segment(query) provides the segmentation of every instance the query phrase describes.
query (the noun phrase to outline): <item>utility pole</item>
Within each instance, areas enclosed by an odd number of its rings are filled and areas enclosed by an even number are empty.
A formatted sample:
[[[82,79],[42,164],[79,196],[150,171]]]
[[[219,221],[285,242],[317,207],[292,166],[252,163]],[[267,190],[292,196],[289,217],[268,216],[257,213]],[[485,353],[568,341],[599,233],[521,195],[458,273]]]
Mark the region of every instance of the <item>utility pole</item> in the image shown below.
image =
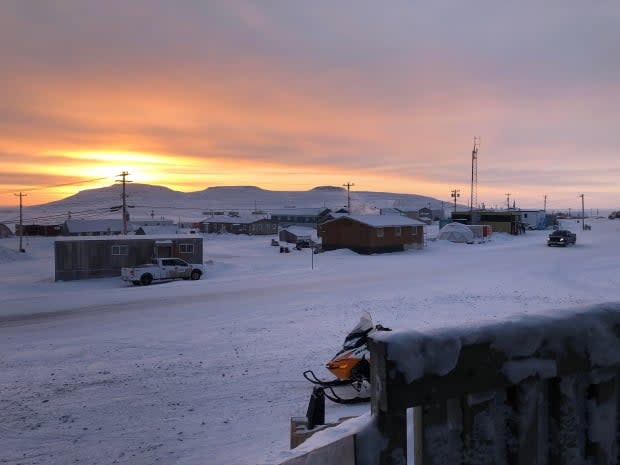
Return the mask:
[[[342,185],[345,187],[347,187],[347,209],[349,214],[351,213],[350,202],[350,188],[355,185],[352,183],[346,182],[348,183]]]
[[[547,195],[544,195],[544,210],[546,213],[547,199]]]
[[[126,183],[131,181],[126,180],[126,177],[130,174],[126,171],[124,171],[116,177],[122,177],[122,180],[116,180],[122,183],[122,195],[121,193],[122,203],[122,234],[125,235],[127,234],[127,211],[126,196],[127,198],[126,191]]]
[[[581,197],[582,205],[582,230],[585,230],[585,216],[584,199],[584,195],[583,193],[578,196],[579,197]]]
[[[454,212],[456,212],[457,206],[457,198],[460,197],[460,190],[458,189],[453,189],[451,192],[451,196],[454,200]]]
[[[478,150],[480,142],[480,137],[474,137],[474,145],[472,151],[472,157],[471,180],[470,202],[471,224],[473,224],[473,211],[474,207],[477,203],[477,166]]]
[[[19,198],[19,252],[22,253],[26,251],[23,248],[23,216],[22,211],[23,213],[23,200],[22,202],[23,197],[27,196],[27,194],[22,194],[24,193],[20,192],[13,195],[20,197]]]
[[[511,193],[507,193],[505,194],[507,197],[507,209],[510,209],[510,197]]]

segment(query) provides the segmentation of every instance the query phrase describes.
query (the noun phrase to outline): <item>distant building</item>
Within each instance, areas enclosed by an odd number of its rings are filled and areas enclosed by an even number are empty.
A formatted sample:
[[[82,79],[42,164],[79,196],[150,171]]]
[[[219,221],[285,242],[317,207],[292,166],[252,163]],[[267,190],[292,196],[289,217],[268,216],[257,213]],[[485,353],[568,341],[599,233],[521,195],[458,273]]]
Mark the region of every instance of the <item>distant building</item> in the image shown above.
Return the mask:
[[[526,226],[521,219],[521,212],[518,210],[474,210],[472,211],[464,211],[452,212],[452,220],[466,224],[473,224],[490,225],[494,233],[499,232],[504,232],[515,235],[521,234],[525,232]]]
[[[62,227],[62,235],[69,236],[90,236],[113,235],[121,234],[123,230],[123,221],[119,219],[83,220],[75,219],[65,221]],[[133,231],[134,227],[131,223],[127,223],[127,231]]]
[[[317,232],[315,228],[310,227],[294,226],[290,226],[286,228],[279,231],[279,240],[283,242],[295,244],[302,242],[307,242],[308,244],[312,244],[318,242]]]
[[[227,233],[236,234],[259,235],[273,235],[278,233],[278,225],[276,221],[262,217],[248,216],[221,216],[217,215],[204,220],[200,226],[200,231],[208,233]]]
[[[153,258],[171,257],[180,258],[191,263],[203,263],[203,238],[195,235],[177,235],[169,237],[161,236],[147,239],[143,236],[120,236],[105,238],[58,239],[54,242],[55,270],[55,281],[62,281],[119,276],[122,267],[129,267],[151,262]]]
[[[16,227],[16,234],[24,236],[57,236],[61,235],[62,231],[62,225],[57,224],[55,225],[40,225],[38,224],[22,225],[17,224]]]
[[[545,229],[548,225],[548,217],[545,211],[541,209],[535,210],[521,210],[521,221],[525,224],[527,229],[536,230],[540,230]]]
[[[158,225],[139,226],[135,229],[134,234],[137,235],[164,235],[177,234],[178,230],[177,225],[171,224],[165,224],[157,226]]]
[[[285,208],[287,209],[277,210],[271,212],[271,219],[276,222],[283,228],[293,225],[306,226],[312,226],[316,228],[319,223],[326,219],[331,210],[327,208]]]
[[[343,248],[347,248],[360,253],[377,253],[399,251],[409,248],[422,248],[424,244],[424,223],[399,215],[344,215],[321,223],[318,230],[322,243],[323,250],[331,250]]]
[[[134,227],[138,227],[145,226],[149,227],[154,226],[173,226],[174,224],[173,220],[163,218],[157,220],[153,219],[141,219],[143,220],[132,219],[131,222]]]
[[[9,227],[2,223],[0,223],[0,238],[5,238],[13,236],[13,232],[11,231]]]

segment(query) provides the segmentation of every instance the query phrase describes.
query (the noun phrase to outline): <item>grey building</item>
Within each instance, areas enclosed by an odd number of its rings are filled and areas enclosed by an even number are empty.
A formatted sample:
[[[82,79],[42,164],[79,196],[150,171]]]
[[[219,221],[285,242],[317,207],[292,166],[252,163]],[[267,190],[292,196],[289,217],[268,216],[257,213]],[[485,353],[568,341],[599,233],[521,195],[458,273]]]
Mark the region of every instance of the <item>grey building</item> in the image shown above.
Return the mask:
[[[195,235],[176,235],[174,236],[148,237],[128,236],[112,236],[108,238],[96,238],[64,239],[55,241],[55,281],[62,281],[119,276],[121,268],[135,266],[150,262],[153,258],[172,257],[180,258],[190,263],[203,264],[203,238]]]
[[[271,219],[279,223],[280,227],[286,227],[291,225],[308,226],[312,226],[316,228],[318,224],[328,218],[328,216],[331,210],[327,208],[287,208],[281,210],[271,211]]]
[[[278,226],[277,222],[263,217],[249,216],[212,216],[202,222],[200,230],[207,233],[227,233],[236,234],[259,235],[272,235],[277,234]]]
[[[90,236],[113,235],[121,234],[123,229],[123,221],[119,219],[82,220],[75,219],[65,221],[62,227],[62,235],[69,236]],[[127,225],[128,231],[133,231],[133,225],[129,222]]]

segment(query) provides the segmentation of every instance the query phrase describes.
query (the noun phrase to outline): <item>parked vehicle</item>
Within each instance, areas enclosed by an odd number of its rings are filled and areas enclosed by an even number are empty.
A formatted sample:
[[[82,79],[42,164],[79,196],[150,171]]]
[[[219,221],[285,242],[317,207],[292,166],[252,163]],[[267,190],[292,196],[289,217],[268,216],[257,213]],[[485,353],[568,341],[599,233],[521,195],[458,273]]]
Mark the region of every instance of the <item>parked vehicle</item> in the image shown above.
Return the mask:
[[[569,244],[576,244],[576,234],[568,230],[559,230],[561,229],[553,231],[548,237],[547,240],[547,246],[561,246],[565,247]]]
[[[184,279],[199,280],[204,272],[202,265],[196,264],[191,264],[179,258],[161,258],[152,260],[152,263],[140,265],[136,267],[127,267],[121,269],[121,278],[135,285],[149,285],[154,281],[163,280]]]

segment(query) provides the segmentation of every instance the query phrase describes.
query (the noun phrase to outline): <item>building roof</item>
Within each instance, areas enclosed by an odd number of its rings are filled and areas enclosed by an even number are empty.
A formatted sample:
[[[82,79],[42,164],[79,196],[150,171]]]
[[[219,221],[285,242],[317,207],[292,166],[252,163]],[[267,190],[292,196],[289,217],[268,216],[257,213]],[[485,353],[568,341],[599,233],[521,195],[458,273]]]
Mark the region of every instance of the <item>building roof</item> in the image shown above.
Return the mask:
[[[386,227],[415,226],[424,226],[426,223],[400,215],[343,215],[331,220],[327,221],[326,224],[344,218],[349,218],[352,220],[375,228]]]
[[[274,210],[270,212],[273,217],[273,215],[282,216],[319,216],[325,213],[330,211],[328,208],[323,207],[319,208],[289,208],[278,210]]]
[[[96,236],[83,236],[59,237],[55,238],[55,242],[73,242],[96,241],[113,241],[117,242],[134,241],[154,241],[171,240],[175,241],[191,239],[198,239],[202,241],[204,239],[202,235],[198,234],[176,234],[172,235],[168,234],[162,235],[151,235],[147,236],[143,235],[125,235],[120,234],[116,235]]]
[[[203,224],[214,223],[239,224],[251,224],[263,220],[267,219],[264,215],[258,216],[247,215],[237,216],[233,216],[215,215],[217,216],[208,217],[202,221]]]
[[[316,229],[310,227],[296,226],[290,226],[281,230],[286,231],[294,235],[299,238],[309,238],[314,239],[318,238]]]
[[[136,231],[142,230],[145,235],[153,235],[172,234],[176,234],[178,229],[177,225],[171,224],[164,225],[160,225],[144,226],[144,225],[137,228]]]
[[[71,233],[91,233],[112,231],[110,232],[118,231],[122,231],[123,227],[123,221],[119,219],[84,220],[73,219],[65,221],[65,228]],[[127,227],[128,231],[133,230],[133,226],[128,222]]]

